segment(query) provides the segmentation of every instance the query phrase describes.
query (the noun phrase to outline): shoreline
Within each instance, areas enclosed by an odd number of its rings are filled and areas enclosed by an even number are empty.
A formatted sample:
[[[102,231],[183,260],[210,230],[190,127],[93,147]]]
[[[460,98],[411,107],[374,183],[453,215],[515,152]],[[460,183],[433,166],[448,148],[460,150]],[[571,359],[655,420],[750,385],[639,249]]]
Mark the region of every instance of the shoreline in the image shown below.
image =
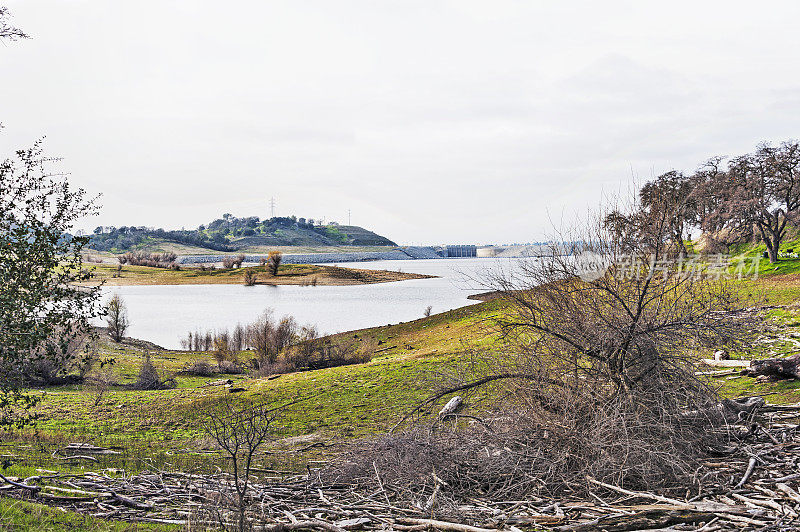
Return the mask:
[[[255,286],[341,286],[364,285],[418,279],[434,278],[437,276],[421,274],[381,270],[367,270],[324,265],[281,265],[278,276],[272,277],[264,266],[253,266],[230,269],[202,269],[198,267],[183,267],[179,270],[141,266],[124,265],[120,271],[110,265],[98,264],[92,267],[93,279],[75,285],[90,287],[102,285],[109,286],[203,285],[234,284],[245,285],[244,280],[245,272],[252,271],[256,277]]]

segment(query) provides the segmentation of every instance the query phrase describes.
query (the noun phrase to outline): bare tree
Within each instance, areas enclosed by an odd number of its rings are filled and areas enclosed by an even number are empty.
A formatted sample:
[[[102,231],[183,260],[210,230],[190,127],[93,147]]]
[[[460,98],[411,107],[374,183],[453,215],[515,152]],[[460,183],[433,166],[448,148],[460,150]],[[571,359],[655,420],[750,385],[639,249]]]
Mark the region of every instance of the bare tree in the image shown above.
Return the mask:
[[[114,294],[106,306],[106,310],[107,314],[106,319],[109,333],[114,342],[121,342],[129,325],[129,320],[127,310],[123,300],[118,294]]]
[[[231,335],[231,340],[230,344],[233,351],[237,353],[243,350],[246,338],[246,332],[245,328],[240,324],[242,323],[237,323]]]
[[[275,329],[273,340],[274,345],[273,346],[275,352],[279,353],[294,342],[296,338],[298,326],[293,317],[289,316],[284,316]]]
[[[467,495],[478,489],[500,496],[525,496],[533,490],[586,490],[586,475],[619,485],[650,490],[700,481],[694,475],[709,449],[728,438],[716,391],[696,373],[693,350],[746,341],[753,329],[737,290],[723,279],[684,270],[675,260],[670,213],[662,212],[643,231],[614,233],[608,229],[607,214],[552,238],[563,245],[551,247],[551,254],[536,260],[523,260],[512,274],[500,272],[483,281],[496,290],[508,305],[498,316],[495,329],[503,342],[460,359],[449,373],[438,379],[439,389],[415,413],[432,409],[439,401],[457,393],[490,419],[456,431],[411,432],[382,441],[360,462],[365,479],[376,461],[388,483],[394,478],[408,490],[418,489],[417,479],[435,472],[454,494]],[[637,202],[626,209],[613,209],[625,216],[643,210]],[[476,393],[490,386],[492,392]]]
[[[270,251],[268,254],[268,269],[269,273],[273,276],[278,276],[279,268],[282,261],[282,252],[278,251]]]
[[[30,37],[20,29],[10,25],[10,18],[11,16],[7,8],[0,6],[0,40],[7,39],[5,40],[14,41],[20,39],[26,39]]]
[[[274,347],[275,326],[272,319],[272,311],[266,310],[258,319],[247,327],[247,341],[250,346],[255,352],[260,366],[269,363],[274,363],[277,358],[277,352]]]
[[[705,183],[706,197],[710,199],[711,207],[704,219],[708,228],[717,231],[725,230],[737,234],[747,233],[754,226],[766,247],[770,262],[777,262],[780,245],[785,236],[787,224],[795,220],[800,212],[800,144],[796,141],[787,141],[775,147],[765,143],[759,146],[755,152],[732,159],[726,172],[710,172]]]
[[[639,193],[642,215],[641,223],[652,223],[654,218],[659,219],[665,210],[670,216],[667,223],[669,235],[664,236],[669,239],[679,252],[686,253],[684,239],[688,227],[697,222],[697,210],[692,196],[693,184],[692,179],[677,171],[673,170],[659,176],[642,186]]]
[[[271,425],[286,405],[271,407],[264,403],[240,407],[231,397],[227,396],[207,412],[203,425],[204,432],[214,440],[230,459],[233,488],[235,493],[238,518],[238,530],[243,531],[247,529],[246,511],[249,503],[247,498],[252,467],[257,451],[268,439],[272,431]]]
[[[218,332],[214,336],[213,344],[214,352],[214,356],[219,366],[221,367],[223,362],[227,361],[231,357],[232,353],[231,352],[229,338],[230,336],[227,330]]]

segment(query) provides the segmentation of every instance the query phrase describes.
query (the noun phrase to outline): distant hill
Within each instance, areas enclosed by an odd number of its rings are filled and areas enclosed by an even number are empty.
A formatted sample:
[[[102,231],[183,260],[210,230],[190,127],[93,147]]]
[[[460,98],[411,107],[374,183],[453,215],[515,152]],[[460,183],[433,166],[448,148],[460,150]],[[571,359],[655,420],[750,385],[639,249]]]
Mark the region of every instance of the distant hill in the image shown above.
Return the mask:
[[[334,223],[324,225],[318,224],[312,219],[289,217],[276,217],[264,220],[254,217],[238,218],[226,213],[220,218],[192,230],[168,231],[161,229],[129,226],[115,227],[97,227],[90,236],[89,247],[98,251],[123,252],[146,247],[159,242],[173,242],[178,244],[217,251],[232,251],[259,246],[396,246],[394,242],[369,230],[357,226],[341,225]]]

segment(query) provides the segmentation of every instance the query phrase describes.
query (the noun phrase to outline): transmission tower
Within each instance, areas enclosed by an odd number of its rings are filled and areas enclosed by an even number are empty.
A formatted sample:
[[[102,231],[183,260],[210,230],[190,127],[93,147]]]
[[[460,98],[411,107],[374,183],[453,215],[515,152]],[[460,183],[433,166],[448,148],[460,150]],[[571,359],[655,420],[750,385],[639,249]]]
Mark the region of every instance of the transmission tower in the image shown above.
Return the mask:
[[[275,216],[276,201],[274,197],[273,196],[270,200],[270,204],[271,216],[273,219]]]

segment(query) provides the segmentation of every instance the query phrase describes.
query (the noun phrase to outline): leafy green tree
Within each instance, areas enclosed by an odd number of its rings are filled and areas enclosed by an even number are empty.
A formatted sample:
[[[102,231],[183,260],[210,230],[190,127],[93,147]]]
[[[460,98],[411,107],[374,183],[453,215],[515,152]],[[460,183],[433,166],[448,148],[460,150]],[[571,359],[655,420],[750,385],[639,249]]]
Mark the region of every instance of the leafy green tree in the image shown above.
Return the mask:
[[[30,409],[36,398],[23,392],[22,388],[39,366],[47,366],[53,375],[64,374],[74,367],[83,350],[76,347],[91,329],[90,321],[100,313],[98,288],[76,288],[73,283],[88,279],[91,274],[82,267],[81,252],[88,239],[69,234],[76,220],[96,212],[96,198],[88,198],[84,190],[71,188],[64,175],[49,170],[53,160],[43,155],[40,141],[31,148],[17,151],[16,156],[0,162],[0,427],[21,426],[31,420]]]

